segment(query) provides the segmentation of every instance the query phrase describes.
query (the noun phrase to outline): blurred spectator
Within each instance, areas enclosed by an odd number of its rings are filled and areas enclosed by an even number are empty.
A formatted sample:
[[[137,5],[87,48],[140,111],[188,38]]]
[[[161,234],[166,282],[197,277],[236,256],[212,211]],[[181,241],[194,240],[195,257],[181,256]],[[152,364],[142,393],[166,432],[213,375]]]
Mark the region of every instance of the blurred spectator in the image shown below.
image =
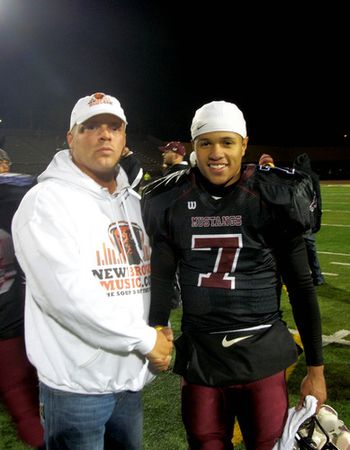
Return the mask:
[[[9,171],[1,170],[0,179],[0,362],[1,366],[0,377],[0,397],[15,425],[19,438],[24,442],[32,447],[43,448],[44,441],[39,412],[39,399],[38,380],[35,368],[31,364],[27,357],[24,340],[24,308],[25,290],[23,274],[15,258],[11,233],[11,226],[12,218],[23,196],[32,185],[36,183],[35,178],[29,175],[5,173]],[[0,150],[0,156],[10,162],[8,155],[4,150]],[[0,168],[9,168],[9,164],[2,164],[3,160],[0,160]]]
[[[0,148],[0,173],[6,173],[10,171],[10,167],[12,164],[11,160],[7,152],[4,150]]]
[[[181,142],[177,141],[171,141],[164,146],[158,147],[163,154],[163,168],[164,170],[163,175],[165,176],[169,174],[180,170],[187,169],[189,166],[187,161],[184,161],[184,157],[186,156],[186,151],[185,147]]]
[[[315,232],[316,234],[321,226],[322,204],[319,176],[312,170],[310,158],[306,153],[304,153],[297,156],[293,165],[296,169],[304,171],[311,177],[315,194],[315,204],[317,221],[313,229],[304,234],[304,239],[306,246],[309,264],[312,274],[313,282],[316,286],[324,284],[325,280],[322,274],[320,265],[317,253]]]
[[[158,147],[163,154],[163,168],[164,170],[163,175],[166,176],[172,173],[176,172],[180,170],[186,169],[190,166],[187,161],[184,161],[184,157],[186,156],[186,148],[181,142],[177,141],[170,141],[164,146]],[[178,271],[175,276],[174,283],[174,289],[173,296],[171,301],[171,305],[172,309],[176,309],[182,305],[181,293],[180,284],[178,278]]]

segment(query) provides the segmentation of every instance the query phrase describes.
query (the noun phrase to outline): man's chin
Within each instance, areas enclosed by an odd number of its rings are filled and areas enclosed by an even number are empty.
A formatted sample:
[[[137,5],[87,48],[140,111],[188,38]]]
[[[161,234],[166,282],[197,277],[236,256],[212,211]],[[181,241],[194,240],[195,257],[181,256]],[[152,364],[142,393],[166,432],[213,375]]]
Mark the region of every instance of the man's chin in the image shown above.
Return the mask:
[[[119,166],[111,165],[104,165],[101,167],[96,167],[95,172],[95,173],[101,180],[110,181],[110,180],[115,178],[119,172],[118,167]]]

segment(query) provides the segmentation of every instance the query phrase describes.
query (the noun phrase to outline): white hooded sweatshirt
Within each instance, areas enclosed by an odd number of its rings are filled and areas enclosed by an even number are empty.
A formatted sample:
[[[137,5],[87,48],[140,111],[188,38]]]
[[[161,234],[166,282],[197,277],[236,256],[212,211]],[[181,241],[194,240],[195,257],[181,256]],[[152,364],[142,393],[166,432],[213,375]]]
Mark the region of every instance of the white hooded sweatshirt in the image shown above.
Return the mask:
[[[37,370],[41,381],[51,387],[62,390],[79,393],[99,394],[129,390],[139,390],[154,377],[148,367],[148,361],[144,356],[153,349],[156,341],[156,331],[147,325],[150,297],[150,245],[142,221],[138,194],[129,187],[125,173],[121,168],[117,177],[117,193],[111,194],[79,169],[72,161],[68,149],[57,153],[48,167],[38,178],[38,183],[25,195],[13,219],[13,238],[17,257],[26,277],[25,335],[28,357]]]

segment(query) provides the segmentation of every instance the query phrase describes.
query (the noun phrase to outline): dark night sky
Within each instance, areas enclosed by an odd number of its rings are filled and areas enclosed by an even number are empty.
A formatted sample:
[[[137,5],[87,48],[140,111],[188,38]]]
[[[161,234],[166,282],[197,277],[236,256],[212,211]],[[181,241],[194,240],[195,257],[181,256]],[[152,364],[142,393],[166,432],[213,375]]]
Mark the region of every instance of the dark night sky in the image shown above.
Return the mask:
[[[349,23],[345,8],[332,1],[323,7],[317,2],[313,8],[309,2],[280,2],[273,8],[263,1],[258,8],[251,2],[217,1],[205,6],[200,2],[164,2],[133,0],[0,0],[0,47],[1,71],[0,117],[3,121],[2,127],[67,128],[72,107],[78,98],[97,91],[113,94],[121,101],[129,120],[129,132],[138,131],[154,135],[163,140],[190,140],[189,127],[195,110],[209,100],[225,100],[235,102],[244,112],[252,144],[303,145],[349,144],[350,122]],[[190,4],[198,11],[192,13],[187,9]]]

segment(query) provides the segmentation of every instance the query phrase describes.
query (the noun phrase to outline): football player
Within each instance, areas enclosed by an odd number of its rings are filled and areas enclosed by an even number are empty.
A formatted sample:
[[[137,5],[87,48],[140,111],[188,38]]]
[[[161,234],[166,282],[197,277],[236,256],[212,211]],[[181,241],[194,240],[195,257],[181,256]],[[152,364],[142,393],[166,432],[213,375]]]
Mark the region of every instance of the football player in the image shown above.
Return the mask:
[[[307,364],[307,373],[301,384],[299,408],[308,394],[316,396],[319,408],[326,398],[326,385],[324,377],[320,312],[314,286],[311,279],[302,232],[312,224],[312,182],[308,175],[292,170],[241,164],[249,142],[244,116],[236,105],[225,101],[214,101],[204,105],[196,111],[191,127],[192,143],[196,158],[196,166],[160,179],[147,186],[143,195],[143,211],[145,224],[152,241],[152,292],[150,324],[159,327],[168,327],[174,275],[178,265],[183,305],[182,334],[176,341],[176,356],[174,371],[182,376],[182,415],[190,450],[213,450],[232,449],[232,433],[235,417],[239,422],[247,450],[270,450],[282,433],[288,410],[288,396],[284,370],[298,359],[296,346],[282,316],[280,305],[281,279],[286,284],[296,324],[302,340]]]

